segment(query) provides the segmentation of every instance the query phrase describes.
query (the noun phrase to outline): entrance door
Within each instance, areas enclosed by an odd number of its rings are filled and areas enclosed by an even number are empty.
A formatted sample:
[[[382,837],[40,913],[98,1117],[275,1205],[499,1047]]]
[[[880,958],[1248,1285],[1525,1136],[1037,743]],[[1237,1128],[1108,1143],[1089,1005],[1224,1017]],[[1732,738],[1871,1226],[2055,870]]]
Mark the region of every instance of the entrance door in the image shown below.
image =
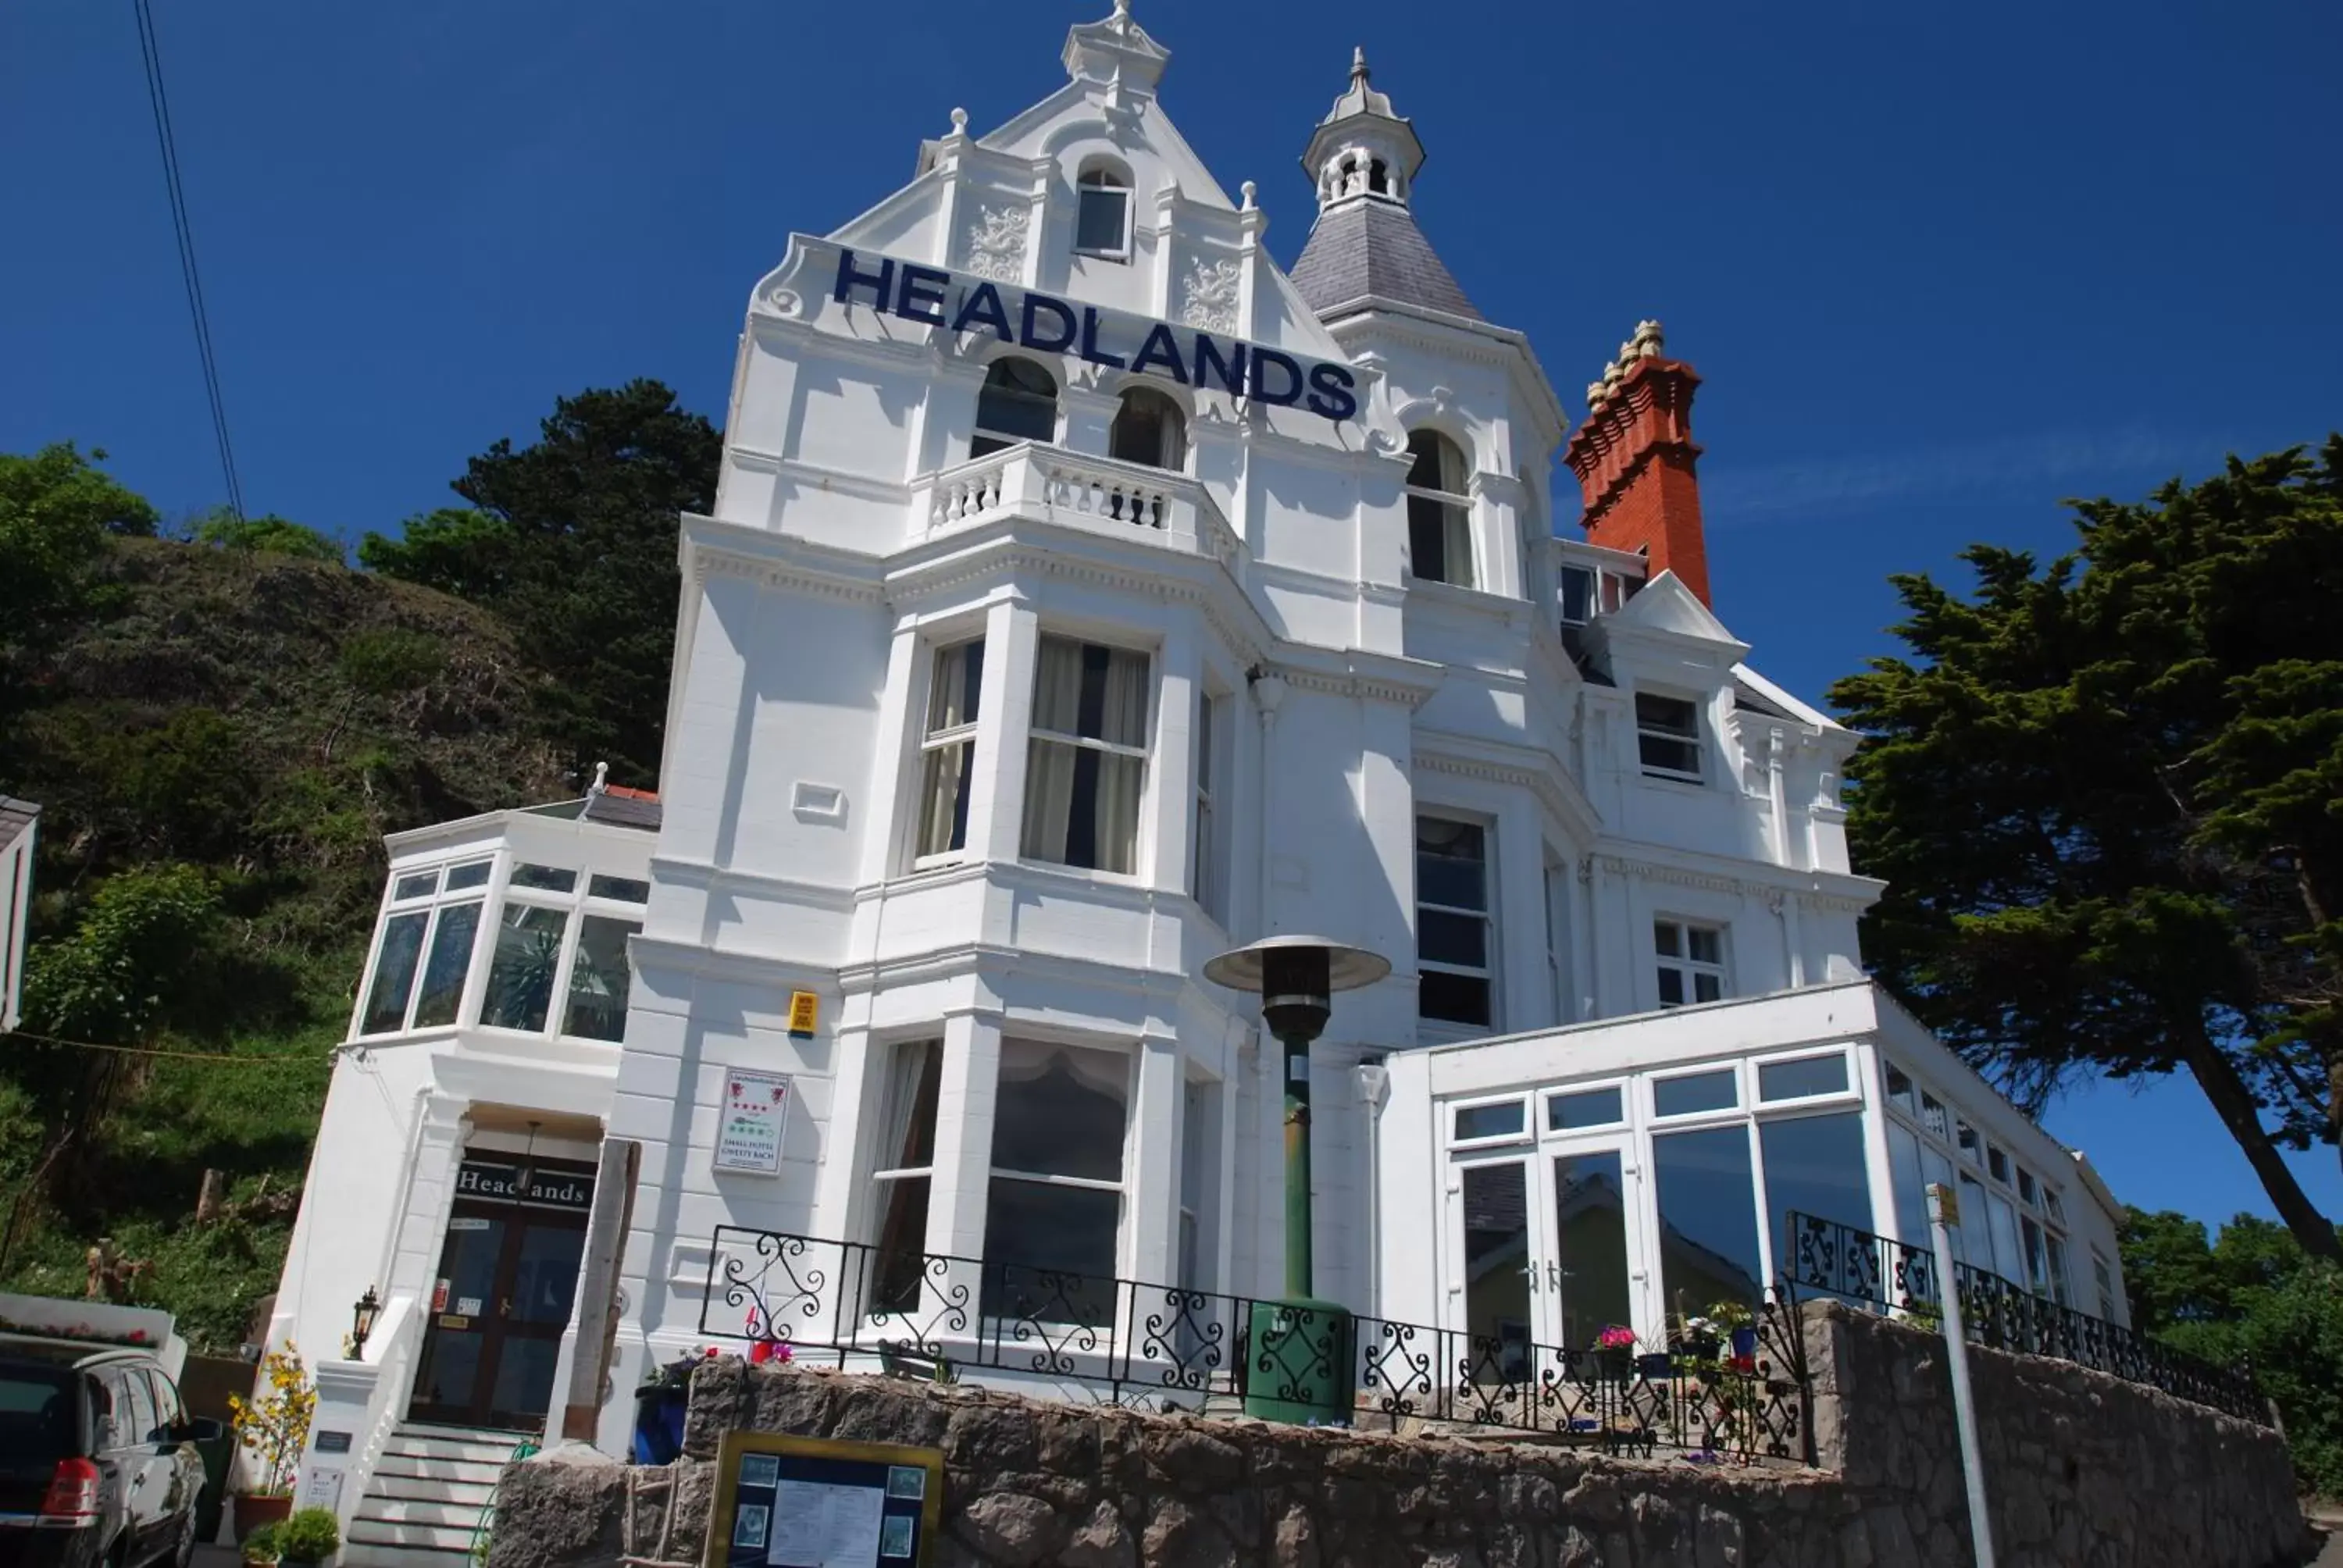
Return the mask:
[[[1550,1202],[1544,1300],[1541,1336],[1576,1353],[1594,1349],[1607,1328],[1634,1326],[1642,1278],[1637,1243],[1635,1178],[1629,1144],[1622,1140],[1551,1145],[1544,1154]]]
[[[590,1178],[541,1165],[523,1181],[517,1170],[467,1161],[447,1233],[409,1414],[417,1421],[530,1431],[541,1429],[550,1404],[555,1364],[578,1285],[587,1218],[579,1190],[590,1193]],[[480,1179],[482,1170],[510,1174]]]

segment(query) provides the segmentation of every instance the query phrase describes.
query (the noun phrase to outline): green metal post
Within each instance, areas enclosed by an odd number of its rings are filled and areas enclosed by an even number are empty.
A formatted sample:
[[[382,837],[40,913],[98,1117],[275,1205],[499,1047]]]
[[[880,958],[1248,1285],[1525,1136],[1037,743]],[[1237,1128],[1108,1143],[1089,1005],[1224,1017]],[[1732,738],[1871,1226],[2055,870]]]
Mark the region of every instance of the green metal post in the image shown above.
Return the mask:
[[[1312,1175],[1309,1040],[1288,1037],[1282,1040],[1285,1074],[1284,1106],[1285,1173],[1285,1294],[1290,1301],[1309,1300],[1312,1294]]]

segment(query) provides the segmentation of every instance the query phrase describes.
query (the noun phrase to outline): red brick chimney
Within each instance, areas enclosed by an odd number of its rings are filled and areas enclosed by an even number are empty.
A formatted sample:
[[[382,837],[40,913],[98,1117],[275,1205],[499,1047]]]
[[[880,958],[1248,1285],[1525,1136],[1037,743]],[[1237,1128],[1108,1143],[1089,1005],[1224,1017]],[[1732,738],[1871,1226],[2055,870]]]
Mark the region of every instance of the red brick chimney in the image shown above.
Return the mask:
[[[1671,568],[1705,605],[1711,598],[1695,466],[1702,450],[1691,438],[1690,408],[1700,379],[1688,365],[1664,357],[1661,323],[1644,320],[1602,379],[1588,387],[1590,412],[1566,446],[1565,459],[1582,485],[1584,526],[1590,543],[1615,549],[1647,552],[1653,576]]]

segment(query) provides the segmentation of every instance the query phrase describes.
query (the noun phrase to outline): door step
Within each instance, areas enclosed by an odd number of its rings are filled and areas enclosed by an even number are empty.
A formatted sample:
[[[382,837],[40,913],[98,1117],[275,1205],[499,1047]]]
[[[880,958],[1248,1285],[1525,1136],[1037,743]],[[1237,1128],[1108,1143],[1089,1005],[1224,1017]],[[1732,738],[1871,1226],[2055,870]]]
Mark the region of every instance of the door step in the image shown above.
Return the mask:
[[[344,1568],[464,1568],[482,1533],[500,1476],[524,1444],[536,1444],[538,1434],[492,1429],[407,1422],[397,1427],[385,1444],[347,1533],[341,1559]]]

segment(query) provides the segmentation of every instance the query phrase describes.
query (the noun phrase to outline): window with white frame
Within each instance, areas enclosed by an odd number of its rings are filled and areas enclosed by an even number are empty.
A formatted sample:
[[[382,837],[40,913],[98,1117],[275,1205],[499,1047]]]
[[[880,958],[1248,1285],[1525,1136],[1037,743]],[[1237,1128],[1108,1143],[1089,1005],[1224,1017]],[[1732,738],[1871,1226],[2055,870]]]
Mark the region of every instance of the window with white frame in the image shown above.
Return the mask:
[[[575,869],[521,863],[513,867],[499,910],[488,976],[478,1015],[483,1027],[616,1041],[621,1038],[631,988],[626,942],[642,926],[640,908],[607,894],[637,885],[622,879],[586,878]]]
[[[1228,875],[1220,837],[1222,827],[1215,802],[1226,793],[1221,776],[1226,747],[1220,738],[1220,727],[1228,707],[1226,699],[1207,694],[1200,696],[1197,719],[1193,820],[1192,826],[1191,894],[1206,913],[1225,925],[1228,918],[1226,901]]]
[[[1474,584],[1468,471],[1463,454],[1453,441],[1428,428],[1410,435],[1407,447],[1413,461],[1406,483],[1410,572],[1416,580],[1443,582],[1471,588]]]
[[[988,1315],[1031,1316],[1060,1302],[1081,1314],[1072,1321],[1106,1321],[1113,1307],[1122,1200],[1123,1157],[1130,1110],[1131,1058],[1121,1051],[1007,1038],[1001,1041],[989,1185],[984,1256]]]
[[[1417,924],[1420,1016],[1427,1020],[1486,1027],[1493,1023],[1493,972],[1486,829],[1479,824],[1436,816],[1416,818]]]
[[[361,1037],[456,1024],[484,908],[479,890],[488,881],[491,861],[482,859],[454,865],[394,873],[387,913],[377,945],[374,970],[357,1030]]]
[[[1078,177],[1075,250],[1083,255],[1121,261],[1129,258],[1131,211],[1129,179],[1112,167],[1095,166],[1083,170]]]
[[[1636,692],[1634,699],[1639,755],[1643,773],[1650,776],[1699,783],[1703,778],[1701,729],[1698,705],[1689,699],[1651,692]]]
[[[1568,864],[1549,859],[1544,866],[1544,894],[1546,961],[1554,1020],[1557,1024],[1569,1022],[1574,1014],[1570,1003],[1570,967],[1565,945],[1568,925],[1566,903],[1570,873]]]
[[[2069,1246],[2063,1201],[2053,1183],[2009,1149],[1987,1140],[1969,1119],[1957,1115],[1900,1066],[1884,1065],[1888,1141],[1897,1190],[1896,1220],[1906,1244],[1926,1246],[1927,1231],[1923,1191],[1931,1182],[1957,1190],[1961,1219],[1951,1233],[1956,1257],[1974,1268],[1994,1272],[2026,1290],[2063,1305],[2072,1304],[2077,1285],[2069,1272]]]
[[[1139,824],[1147,757],[1150,660],[1147,654],[1046,634],[1039,639],[1021,851],[1026,859],[1127,875],[1136,871]]]
[[[1186,453],[1184,417],[1179,406],[1162,392],[1148,387],[1134,387],[1122,393],[1109,432],[1109,457],[1174,472],[1182,469]]]
[[[1663,917],[1654,922],[1654,934],[1659,1004],[1664,1008],[1720,1000],[1726,992],[1723,928]]]
[[[973,772],[984,645],[981,638],[934,650],[927,713],[921,742],[922,781],[914,853],[920,858],[947,855],[965,849],[970,791]]]
[[[903,1041],[875,1054],[879,1066],[871,1147],[874,1238],[879,1252],[874,1307],[886,1311],[909,1311],[916,1306],[925,1271],[925,1241],[930,1197],[942,1052],[940,1040]]]

